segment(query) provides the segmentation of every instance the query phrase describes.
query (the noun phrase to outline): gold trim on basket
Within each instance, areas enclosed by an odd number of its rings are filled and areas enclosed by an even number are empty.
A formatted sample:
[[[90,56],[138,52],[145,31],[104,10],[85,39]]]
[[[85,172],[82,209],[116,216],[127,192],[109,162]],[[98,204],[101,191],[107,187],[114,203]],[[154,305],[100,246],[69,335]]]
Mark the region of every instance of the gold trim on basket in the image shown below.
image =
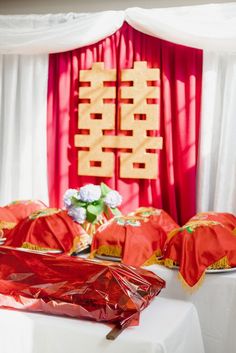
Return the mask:
[[[159,260],[158,257],[160,257],[162,254],[161,250],[159,249],[155,251],[149,259],[145,261],[145,263],[141,266],[149,266],[155,264],[162,264],[163,262],[163,260]]]
[[[208,269],[224,269],[231,268],[231,266],[229,264],[227,256],[224,256],[224,257],[212,264],[213,265],[208,266],[207,270]]]
[[[0,229],[13,229],[15,227],[17,223],[14,222],[0,221]]]
[[[33,244],[29,242],[24,242],[21,246],[21,248],[30,249],[30,250],[45,251],[50,251],[54,250],[61,251],[60,249],[46,248]]]
[[[97,255],[104,255],[108,256],[121,257],[122,255],[122,250],[121,248],[116,246],[103,245],[93,251],[90,255],[89,258],[94,258],[96,254]]]

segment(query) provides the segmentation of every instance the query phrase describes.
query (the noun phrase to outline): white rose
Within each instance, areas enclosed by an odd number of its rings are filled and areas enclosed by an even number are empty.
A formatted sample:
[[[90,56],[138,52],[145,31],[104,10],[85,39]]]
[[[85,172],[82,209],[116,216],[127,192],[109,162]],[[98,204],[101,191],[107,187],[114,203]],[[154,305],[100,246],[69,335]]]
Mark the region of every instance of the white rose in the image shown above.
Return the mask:
[[[68,189],[65,193],[63,197],[63,200],[65,208],[68,209],[72,204],[72,197],[76,197],[78,193],[78,190],[76,189]]]
[[[86,219],[86,209],[82,207],[71,207],[68,211],[68,215],[75,221],[78,223],[83,224]]]
[[[121,205],[122,201],[122,197],[117,191],[111,190],[106,196],[104,200],[105,204],[109,207],[111,208],[115,208]]]
[[[101,190],[100,186],[92,184],[88,184],[80,188],[79,192],[79,196],[82,201],[87,202],[91,202],[99,200],[101,196]]]

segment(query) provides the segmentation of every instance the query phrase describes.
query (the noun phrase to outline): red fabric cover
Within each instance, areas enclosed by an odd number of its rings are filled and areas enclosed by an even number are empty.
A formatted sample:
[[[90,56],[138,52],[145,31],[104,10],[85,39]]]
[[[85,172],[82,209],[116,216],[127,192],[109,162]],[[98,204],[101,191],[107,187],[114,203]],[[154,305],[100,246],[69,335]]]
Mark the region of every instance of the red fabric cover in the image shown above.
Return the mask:
[[[38,210],[44,209],[47,207],[42,201],[36,200],[20,200],[18,201],[14,201],[6,206],[5,205],[5,209],[11,213],[15,218],[17,221],[18,222],[23,219],[27,217],[32,213]]]
[[[59,209],[53,209],[47,208],[42,210],[37,211],[18,223],[15,228],[11,230],[6,241],[5,245],[15,247],[27,247],[40,250],[47,249],[55,249],[67,252],[71,252],[76,250],[76,244],[79,244],[80,236],[86,233],[80,225],[72,220],[70,216],[68,216],[67,212]]]
[[[17,221],[17,219],[11,211],[6,207],[0,207],[0,222],[11,222],[16,223]]]
[[[232,230],[236,229],[236,216],[230,213],[209,212],[203,212],[197,214],[189,220],[189,222],[198,221],[202,221],[206,220],[207,221],[209,220],[218,222],[222,224],[230,230]]]
[[[27,200],[20,200],[18,201],[14,201],[11,203],[3,207],[0,207],[0,237],[8,237],[9,235],[10,230],[14,228],[19,221],[29,216],[31,213],[36,211],[42,209],[46,208],[45,204],[40,201],[36,200],[37,201]]]
[[[0,238],[4,238],[7,237],[10,230],[10,229],[14,228],[14,227],[17,223],[18,222],[16,218],[11,211],[10,211],[5,207],[0,207]]]
[[[39,311],[51,314],[62,315],[85,319],[114,323],[121,328],[138,323],[140,313],[161,290],[165,285],[165,281],[151,272],[139,269],[130,268],[124,265],[106,264],[97,263],[86,260],[64,256],[43,255],[0,247],[0,306],[4,307],[30,311]]]
[[[196,221],[190,222],[181,228],[174,230],[170,233],[169,238],[165,245],[164,258],[166,264],[173,263],[180,266],[179,271],[186,284],[191,287],[196,286],[207,268],[215,264],[216,262],[221,261],[217,267],[222,268],[236,266],[236,236],[226,227],[220,223],[207,220],[209,221]]]
[[[135,216],[139,217],[143,217],[145,219],[147,218],[149,222],[151,222],[154,227],[160,227],[167,233],[168,233],[174,229],[179,227],[179,226],[168,214],[168,213],[161,209],[157,209],[150,207],[151,208],[141,207],[131,213]]]
[[[49,62],[48,101],[48,126],[47,130],[48,152],[48,164],[50,207],[61,207],[63,193],[69,188],[76,188],[88,183],[100,184],[103,180],[110,188],[118,190],[123,196],[121,211],[125,214],[140,206],[151,206],[165,209],[178,223],[183,224],[196,213],[196,172],[199,130],[201,93],[202,67],[202,51],[170,43],[139,32],[126,23],[116,33],[105,39],[92,45],[72,51],[50,55]],[[93,62],[104,61],[106,69],[117,68],[119,78],[121,68],[133,68],[133,62],[141,61],[147,61],[149,68],[160,68],[160,78],[161,98],[156,100],[160,103],[160,128],[157,134],[163,137],[163,150],[158,153],[158,162],[159,174],[157,180],[131,179],[123,179],[119,177],[118,165],[119,153],[116,153],[116,168],[113,178],[90,177],[77,175],[78,155],[78,148],[74,148],[74,136],[78,131],[78,104],[79,70],[84,69],[90,69]],[[117,128],[115,133],[119,133],[119,100],[118,98],[117,113]],[[120,83],[118,78],[117,85],[117,91],[119,91]]]
[[[144,218],[132,216],[126,217],[115,217],[107,223],[100,227],[93,237],[91,251],[92,255],[98,254],[101,255],[109,255],[121,257],[124,264],[135,266],[140,266],[142,265],[156,262],[156,255],[160,256],[166,240],[167,235],[164,230],[151,222]]]

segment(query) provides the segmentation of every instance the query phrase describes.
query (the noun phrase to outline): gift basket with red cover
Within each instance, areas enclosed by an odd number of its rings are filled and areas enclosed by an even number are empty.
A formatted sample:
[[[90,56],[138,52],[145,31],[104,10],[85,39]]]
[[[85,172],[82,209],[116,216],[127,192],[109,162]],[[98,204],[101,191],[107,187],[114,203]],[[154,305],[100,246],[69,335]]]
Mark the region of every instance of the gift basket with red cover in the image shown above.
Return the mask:
[[[172,230],[168,235],[168,239],[165,245],[164,254],[164,264],[171,268],[175,267],[179,268],[179,276],[182,281],[189,289],[199,285],[204,277],[206,271],[215,273],[234,269],[236,266],[236,235],[234,226],[236,223],[236,218],[233,214],[211,212],[207,213],[198,214],[189,220],[183,227]]]
[[[12,202],[5,206],[1,207],[0,208],[0,238],[1,240],[6,239],[4,238],[8,236],[10,230],[14,228],[18,223],[18,222],[27,217],[33,212],[46,208],[46,205],[42,202],[38,200],[18,200]]]
[[[79,223],[74,222],[65,210],[53,208],[45,208],[32,213],[27,217],[20,221],[9,233],[6,240],[5,245],[13,247],[22,247],[40,251],[65,252],[70,254],[80,249],[81,250],[89,244],[91,239]]]
[[[162,252],[167,236],[168,232],[178,226],[167,213],[162,210],[151,208],[140,208],[126,216],[119,216],[115,217],[98,229],[94,236],[91,248],[91,257],[100,257],[111,256],[116,259],[120,259],[123,263],[134,266],[150,265],[158,262],[158,257],[162,256]]]
[[[227,228],[232,231],[236,234],[236,216],[230,213],[216,212],[201,212],[199,213],[198,213],[193,217],[189,220],[189,222],[208,221],[213,221],[218,222],[222,224]]]

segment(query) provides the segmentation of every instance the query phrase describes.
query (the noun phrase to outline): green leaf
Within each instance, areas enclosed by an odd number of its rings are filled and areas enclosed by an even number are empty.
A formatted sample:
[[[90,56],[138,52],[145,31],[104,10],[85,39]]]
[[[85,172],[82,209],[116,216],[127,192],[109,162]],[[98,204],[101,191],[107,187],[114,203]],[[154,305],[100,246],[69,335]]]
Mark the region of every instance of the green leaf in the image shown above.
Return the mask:
[[[95,205],[91,205],[93,204],[88,205],[87,210],[90,213],[97,216],[103,212],[103,203],[98,203]]]
[[[91,213],[87,210],[87,214],[86,218],[88,222],[93,223],[97,218],[97,216],[95,214]]]
[[[102,182],[100,185],[103,198],[104,197],[112,190],[106,185],[106,184]]]
[[[111,212],[114,216],[121,216],[122,215],[121,211],[117,208],[110,208]]]
[[[87,203],[81,200],[79,200],[74,197],[72,197],[72,204],[78,207],[84,207],[88,204]]]
[[[98,199],[100,200],[93,201],[91,204],[95,206],[100,205],[104,203],[102,199]]]
[[[187,232],[191,234],[192,232],[193,234],[193,229],[189,226],[187,227],[186,228]]]

